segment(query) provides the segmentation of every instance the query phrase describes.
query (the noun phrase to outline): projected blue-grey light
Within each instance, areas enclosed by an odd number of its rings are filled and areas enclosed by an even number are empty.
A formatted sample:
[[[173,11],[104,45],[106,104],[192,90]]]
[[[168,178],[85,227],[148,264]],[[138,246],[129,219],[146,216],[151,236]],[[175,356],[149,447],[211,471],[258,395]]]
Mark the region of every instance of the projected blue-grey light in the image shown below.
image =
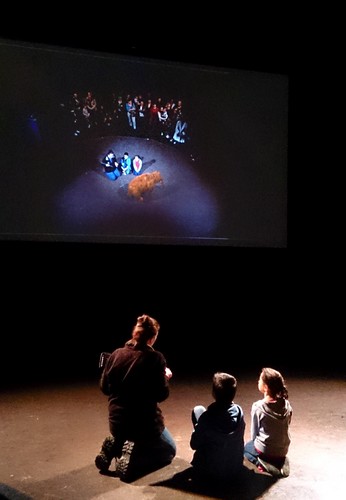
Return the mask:
[[[84,234],[135,239],[144,237],[201,238],[213,238],[219,221],[219,209],[215,195],[198,174],[198,165],[193,163],[178,147],[143,138],[123,137],[113,138],[109,137],[97,143],[94,159],[80,175],[63,188],[56,198],[56,209],[58,225],[63,233]],[[100,163],[107,150],[111,148],[119,159],[125,151],[129,151],[130,155],[139,154],[143,159],[143,173],[160,172],[163,182],[156,185],[150,192],[144,193],[142,202],[128,195],[128,185],[134,177],[133,175],[122,176],[113,182],[106,176]]]

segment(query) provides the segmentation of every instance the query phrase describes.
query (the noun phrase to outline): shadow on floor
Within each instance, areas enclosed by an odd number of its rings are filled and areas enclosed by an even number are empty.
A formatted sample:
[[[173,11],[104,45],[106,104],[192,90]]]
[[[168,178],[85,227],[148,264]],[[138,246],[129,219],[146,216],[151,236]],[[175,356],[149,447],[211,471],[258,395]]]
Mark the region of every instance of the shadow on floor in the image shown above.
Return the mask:
[[[117,481],[108,482],[102,481],[101,476],[99,482],[97,479],[97,471],[95,475],[95,465],[93,464],[86,467],[70,471],[66,473],[56,475],[51,478],[39,481],[29,481],[23,484],[23,493],[5,485],[3,490],[0,483],[0,500],[26,500],[41,499],[49,497],[61,500],[82,499],[89,500],[101,494],[105,495],[120,487],[121,483]]]
[[[14,488],[2,483],[0,483],[0,500],[33,500],[33,497],[32,497],[20,492]]]
[[[191,466],[178,472],[171,477],[167,479],[151,484],[151,486],[161,486],[185,492],[204,496],[229,500],[252,500],[258,498],[278,480],[269,475],[258,473],[244,466],[239,476],[236,481],[222,483],[216,480],[201,479],[194,478],[193,469]]]

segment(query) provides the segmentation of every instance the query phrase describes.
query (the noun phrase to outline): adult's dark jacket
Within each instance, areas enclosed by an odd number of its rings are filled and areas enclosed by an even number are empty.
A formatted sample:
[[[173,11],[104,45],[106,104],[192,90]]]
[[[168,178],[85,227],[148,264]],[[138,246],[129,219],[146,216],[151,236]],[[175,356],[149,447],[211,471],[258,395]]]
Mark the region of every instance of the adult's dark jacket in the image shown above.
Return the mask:
[[[111,433],[117,438],[130,440],[151,439],[159,436],[165,427],[163,414],[158,404],[169,397],[169,387],[165,372],[167,364],[163,354],[149,346],[136,344],[129,341],[121,348],[116,349],[109,357],[101,377],[100,386],[103,393],[108,396],[109,406],[109,424]]]

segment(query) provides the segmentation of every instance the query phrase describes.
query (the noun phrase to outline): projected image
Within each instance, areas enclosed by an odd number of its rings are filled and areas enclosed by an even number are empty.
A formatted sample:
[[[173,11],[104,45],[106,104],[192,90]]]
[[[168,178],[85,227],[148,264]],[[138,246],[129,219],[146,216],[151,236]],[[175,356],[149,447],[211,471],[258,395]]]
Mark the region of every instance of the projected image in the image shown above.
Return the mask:
[[[0,46],[2,102],[4,108],[1,118],[0,238],[103,242],[286,247],[287,192],[287,106],[288,82],[286,76],[233,70],[226,70],[92,53],[4,42]]]

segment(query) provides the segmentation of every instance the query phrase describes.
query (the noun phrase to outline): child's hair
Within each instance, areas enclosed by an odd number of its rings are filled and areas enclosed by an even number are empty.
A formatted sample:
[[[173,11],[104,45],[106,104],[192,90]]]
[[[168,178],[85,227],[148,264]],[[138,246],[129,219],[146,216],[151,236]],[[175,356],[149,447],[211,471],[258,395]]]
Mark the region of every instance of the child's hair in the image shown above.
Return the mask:
[[[133,329],[132,333],[132,337],[136,342],[145,344],[149,340],[156,336],[159,332],[160,326],[157,320],[148,315],[144,314],[137,318],[137,322]]]
[[[221,372],[217,372],[213,375],[212,392],[213,396],[217,402],[228,404],[232,402],[236,393],[237,381],[235,377],[227,373]]]
[[[261,375],[263,382],[267,385],[270,395],[275,398],[279,398],[288,399],[288,392],[285,383],[284,379],[280,372],[272,368],[266,367],[262,368]]]

